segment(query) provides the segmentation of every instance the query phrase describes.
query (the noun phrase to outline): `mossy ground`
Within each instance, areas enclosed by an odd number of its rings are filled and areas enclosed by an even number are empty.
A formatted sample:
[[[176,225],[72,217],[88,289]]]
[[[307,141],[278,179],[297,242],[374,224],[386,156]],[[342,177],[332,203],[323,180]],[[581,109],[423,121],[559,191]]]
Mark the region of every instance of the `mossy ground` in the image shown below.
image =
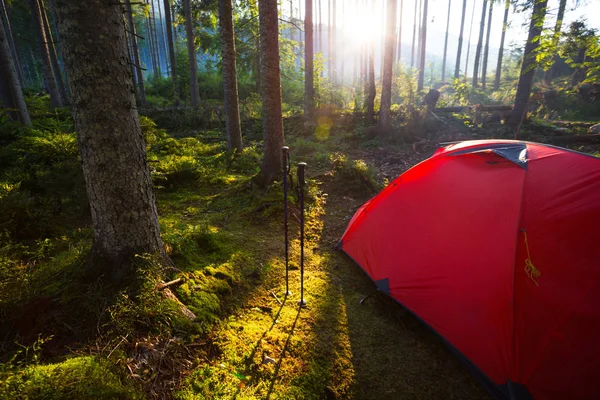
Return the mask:
[[[76,188],[80,181],[72,127],[67,116],[62,113],[51,121],[38,117],[35,131],[18,133],[7,145],[14,157],[0,165],[0,205],[12,215],[0,220],[0,315],[5,322],[1,328],[0,398],[94,398],[263,399],[349,399],[484,399],[487,395],[437,337],[395,303],[377,295],[373,284],[355,264],[333,249],[356,209],[399,173],[427,157],[435,147],[429,143],[419,147],[383,140],[349,116],[320,118],[317,127],[307,127],[299,117],[285,120],[286,142],[291,149],[292,163],[307,161],[305,273],[305,308],[299,308],[299,211],[295,189],[290,194],[290,296],[285,297],[282,186],[279,182],[264,190],[251,184],[261,159],[260,130],[252,123],[245,127],[245,150],[237,156],[226,150],[222,130],[161,130],[149,118],[141,118],[156,190],[161,229],[165,247],[177,269],[163,270],[152,257],[141,255],[136,275],[126,288],[112,288],[100,277],[89,278],[84,266],[91,242],[88,212],[81,194]],[[171,288],[179,300],[198,317],[192,322],[183,317],[176,302],[161,297],[157,283],[181,277],[182,283]],[[56,177],[50,173],[60,167],[72,172],[61,193],[53,189]],[[486,132],[476,129],[463,135],[485,138]],[[30,140],[38,145],[29,152],[20,151]],[[493,131],[501,137],[507,130],[499,124]],[[18,237],[19,227],[29,227],[26,237]],[[55,202],[42,201],[49,192]]]

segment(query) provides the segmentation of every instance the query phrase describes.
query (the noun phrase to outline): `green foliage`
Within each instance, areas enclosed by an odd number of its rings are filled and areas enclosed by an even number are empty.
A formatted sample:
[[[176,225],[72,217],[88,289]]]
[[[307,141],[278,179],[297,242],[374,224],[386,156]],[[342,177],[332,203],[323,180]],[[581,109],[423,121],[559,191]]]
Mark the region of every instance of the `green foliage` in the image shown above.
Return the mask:
[[[334,177],[340,186],[340,189],[345,189],[346,192],[361,192],[367,194],[372,194],[376,193],[383,188],[382,184],[378,182],[376,175],[375,169],[362,160],[351,160],[346,155],[339,153],[333,153],[330,158],[333,168]]]
[[[141,399],[142,395],[132,387],[124,383],[107,363],[95,357],[87,356],[71,358],[59,363],[46,365],[30,365],[24,368],[9,372],[0,370],[0,399],[10,400],[20,398],[57,399]]]

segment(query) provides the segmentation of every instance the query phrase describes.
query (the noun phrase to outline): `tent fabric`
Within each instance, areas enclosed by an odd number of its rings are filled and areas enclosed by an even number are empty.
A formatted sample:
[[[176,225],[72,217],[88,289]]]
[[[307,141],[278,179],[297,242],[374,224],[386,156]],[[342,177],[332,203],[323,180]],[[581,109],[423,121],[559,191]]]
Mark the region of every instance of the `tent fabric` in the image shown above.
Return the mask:
[[[514,399],[514,393],[529,393],[534,399],[600,399],[600,343],[597,338],[600,330],[600,246],[596,233],[600,226],[600,159],[570,150],[530,142],[492,140],[463,142],[438,149],[433,156],[402,174],[354,214],[338,246],[362,267],[372,280],[441,336],[498,389],[493,393]]]

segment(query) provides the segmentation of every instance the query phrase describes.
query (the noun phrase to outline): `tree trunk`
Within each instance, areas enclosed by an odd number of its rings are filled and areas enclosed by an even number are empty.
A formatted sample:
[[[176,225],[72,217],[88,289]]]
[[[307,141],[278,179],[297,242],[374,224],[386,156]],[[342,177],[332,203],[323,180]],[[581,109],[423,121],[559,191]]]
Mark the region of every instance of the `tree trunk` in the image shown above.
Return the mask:
[[[468,41],[467,51],[465,69],[465,82],[467,81],[468,67],[469,58],[471,45],[472,31],[474,19],[474,15],[477,3],[474,0],[473,5],[471,18],[470,27]]]
[[[332,77],[333,73],[332,50],[333,43],[332,38],[333,37],[332,32],[332,0],[328,0],[328,14],[327,12],[328,20],[328,37],[327,35],[328,41],[327,53],[328,67],[328,76],[331,82],[334,82]]]
[[[482,89],[486,90],[487,67],[489,51],[489,45],[491,29],[493,7],[494,1],[490,1],[487,24],[486,42],[485,45],[483,59],[482,72],[481,79]]]
[[[509,11],[510,7],[510,0],[506,0],[504,14],[502,30],[500,46],[498,54],[497,66],[496,71],[494,83],[494,88],[495,90],[499,89],[501,75],[502,61],[504,49],[504,45],[507,27]]]
[[[369,48],[368,73],[368,93],[366,101],[367,110],[366,119],[368,124],[375,124],[374,102],[376,95],[375,74],[374,67],[375,69],[374,56],[374,45],[372,42]]]
[[[461,22],[457,53],[455,67],[454,75],[454,79],[459,79],[460,69],[461,57],[463,41],[463,36],[464,28],[466,13],[467,0],[463,0],[463,4],[461,18]]]
[[[175,106],[178,106],[180,102],[180,98],[179,87],[177,79],[176,59],[172,25],[170,3],[169,5],[169,0],[164,0],[164,9],[167,41],[171,68],[171,75],[173,87],[174,95],[174,102]]]
[[[513,110],[508,119],[509,123],[515,125],[520,123],[526,115],[528,105],[536,67],[536,56],[539,49],[540,37],[546,12],[547,0],[537,0],[534,4],[529,30],[528,38],[525,46],[521,68]]]
[[[472,81],[472,85],[474,88],[478,86],[478,76],[481,53],[483,45],[483,38],[485,26],[486,13],[487,7],[487,0],[484,0],[480,24],[479,38],[478,41],[475,54],[474,69]]]
[[[392,87],[394,57],[396,24],[397,4],[397,0],[387,0],[387,17],[385,41],[385,49],[383,61],[383,75],[382,82],[381,103],[379,117],[379,125],[382,132],[386,133],[391,129],[390,122],[390,114]]]
[[[283,124],[282,117],[279,43],[278,38],[278,23],[277,0],[259,0],[260,45],[261,61],[261,73],[262,81],[261,88],[264,143],[264,157],[260,173],[256,178],[256,182],[261,186],[265,187],[281,177],[282,163],[282,154],[281,149],[284,143]]]
[[[154,40],[153,41],[152,27],[150,13],[146,17],[146,41],[148,53],[150,54],[150,58],[152,67],[152,74],[156,79],[158,68]],[[144,3],[149,6],[148,0],[144,0]]]
[[[419,10],[417,22],[417,42],[416,61],[417,69],[419,68],[420,62],[421,47],[422,35],[421,37],[422,31],[422,22],[423,10],[422,6],[423,4],[423,0],[419,0]]]
[[[421,36],[420,58],[419,67],[419,74],[418,79],[417,90],[419,91],[423,90],[424,82],[425,63],[426,53],[426,45],[427,23],[428,0],[424,0],[423,15],[422,21]]]
[[[399,16],[398,27],[397,48],[396,58],[396,62],[401,62],[401,58],[402,36],[402,28],[403,22],[402,24],[403,16],[403,0],[400,0],[400,5]]]
[[[11,26],[6,6],[5,0],[0,0],[2,8],[3,15],[5,19],[5,34],[7,39],[11,54],[14,66],[16,70],[17,76],[21,87],[24,87],[25,82],[22,69],[15,44]]]
[[[83,170],[91,211],[94,235],[90,264],[96,271],[107,274],[116,282],[123,282],[136,255],[146,253],[159,254],[167,261],[160,235],[157,212],[150,174],[146,158],[145,143],[141,130],[134,96],[121,8],[104,0],[56,0],[56,5],[67,73],[71,90],[74,118]]]
[[[336,49],[337,43],[337,34],[336,29],[337,25],[336,21],[337,13],[336,4],[336,0],[332,0],[333,4],[332,19],[332,45],[331,49],[332,65],[332,85],[334,88],[337,84],[337,53]]]
[[[447,49],[448,40],[449,32],[450,14],[451,12],[451,0],[449,0],[448,3],[448,7],[447,24],[445,38],[443,56],[442,68],[441,81],[445,82],[446,65]]]
[[[38,0],[41,13],[43,26],[53,70],[59,93],[63,104],[68,104],[68,97],[58,60],[58,57],[54,39],[51,30],[47,14],[43,0]]]
[[[162,40],[160,40],[161,44],[162,44],[163,54],[165,62],[165,66],[167,74],[168,76],[169,70],[169,57],[167,56],[168,50],[166,40],[165,27],[163,23],[162,9],[160,0],[158,0],[157,7],[159,16],[160,36]]]
[[[6,108],[10,109],[9,115],[12,119],[20,122],[25,125],[31,126],[31,121],[19,82],[11,54],[7,36],[2,18],[0,16],[0,95],[3,103]]]
[[[566,5],[566,0],[560,0],[559,7],[552,40],[553,44],[552,48],[557,50],[564,16]],[[548,70],[545,72],[544,79],[546,82],[550,82],[552,79],[554,64],[554,58]]]
[[[190,88],[191,106],[199,106],[199,90],[197,76],[197,67],[193,27],[191,17],[191,11],[190,0],[182,0],[185,19],[185,26],[187,41],[188,56],[190,72]]]
[[[312,0],[305,0],[305,17],[304,21],[305,41],[305,59],[304,57],[305,65],[305,94],[304,109],[305,117],[308,121],[312,121],[313,117],[314,101],[314,68],[313,45],[313,7]]]
[[[242,141],[240,117],[238,99],[238,89],[236,67],[236,59],[235,38],[233,20],[232,0],[219,0],[219,21],[221,37],[222,57],[223,82],[224,88],[224,103],[226,118],[227,143],[230,150],[243,151]]]
[[[34,19],[34,23],[38,41],[40,46],[40,51],[42,59],[42,64],[44,80],[44,84],[50,96],[51,108],[63,107],[63,104],[55,78],[46,37],[44,28],[43,27],[43,20],[41,11],[37,0],[30,0],[30,6]]]
[[[414,67],[415,45],[416,36],[417,18],[418,9],[417,8],[416,2],[415,0],[414,7],[413,28],[412,38],[411,57],[411,61],[410,66],[411,70]]]
[[[159,76],[162,77],[162,65],[161,61],[160,42],[158,36],[158,31],[156,25],[155,0],[150,0],[151,4],[151,9],[150,22],[152,26],[151,32],[154,42],[154,46],[156,54],[157,66],[157,75],[155,77]]]
[[[125,11],[126,11],[129,28],[131,32],[130,37],[131,46],[132,50],[132,54],[134,62],[134,69],[136,73],[138,87],[138,91],[140,99],[140,101],[143,106],[147,105],[147,101],[145,91],[144,80],[142,72],[141,62],[139,54],[138,42],[137,41],[135,24],[133,18],[132,10],[130,0],[125,0]]]

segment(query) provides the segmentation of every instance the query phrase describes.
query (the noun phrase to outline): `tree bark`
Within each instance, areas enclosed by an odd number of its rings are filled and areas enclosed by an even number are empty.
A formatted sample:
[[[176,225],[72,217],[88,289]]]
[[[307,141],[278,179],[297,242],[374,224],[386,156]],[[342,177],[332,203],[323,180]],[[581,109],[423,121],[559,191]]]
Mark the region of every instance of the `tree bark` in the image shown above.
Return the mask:
[[[30,0],[30,5],[33,17],[34,17],[34,23],[38,41],[40,46],[44,81],[45,86],[50,96],[51,108],[63,107],[63,103],[61,97],[56,81],[50,57],[50,52],[47,44],[48,40],[45,33],[42,14],[39,5],[38,0]]]
[[[530,95],[537,62],[536,57],[539,47],[540,37],[546,12],[547,0],[536,0],[534,4],[529,30],[528,38],[525,46],[521,68],[513,110],[508,119],[509,123],[515,125],[520,123],[526,115]]]
[[[483,45],[483,38],[485,26],[486,13],[487,7],[487,0],[484,0],[480,25],[479,37],[475,55],[474,68],[473,76],[472,81],[472,85],[474,88],[478,86],[478,76],[481,53]]]
[[[151,11],[150,22],[152,26],[151,32],[154,42],[154,46],[156,54],[157,66],[157,75],[155,77],[159,76],[162,77],[162,65],[161,60],[160,43],[158,35],[158,31],[156,25],[155,0],[150,0],[151,4]]]
[[[557,49],[564,16],[566,5],[566,0],[560,0],[558,12],[552,40],[553,44],[552,48]],[[553,74],[554,63],[553,60],[548,70],[545,72],[544,79],[547,82],[551,82]]]
[[[264,144],[264,157],[260,172],[255,181],[261,186],[265,187],[281,177],[282,163],[282,154],[281,149],[284,143],[281,96],[280,62],[278,32],[278,19],[277,0],[259,0],[260,45],[261,63],[261,74],[262,80],[261,89]]]
[[[236,60],[235,37],[233,22],[232,0],[219,0],[219,12],[221,40],[222,54],[222,62],[224,93],[224,102],[226,117],[226,121],[227,143],[230,150],[242,151],[243,148],[242,143],[241,128],[238,97],[238,88],[236,68]]]
[[[415,0],[414,6],[413,27],[412,40],[411,55],[411,59],[410,68],[412,69],[414,66],[415,44],[416,37],[417,17],[417,12],[418,14],[416,2]]]
[[[489,45],[491,29],[493,7],[494,1],[490,1],[487,24],[486,42],[485,45],[483,58],[482,73],[481,79],[482,89],[486,90],[487,67],[489,51]]]
[[[504,14],[502,30],[500,46],[498,54],[497,66],[496,71],[494,83],[494,88],[495,90],[499,89],[501,74],[502,63],[504,48],[505,39],[508,21],[508,17],[510,8],[510,0],[506,0]]]
[[[190,0],[182,0],[184,11],[187,42],[188,56],[190,72],[190,94],[192,106],[199,106],[199,90],[197,78],[197,67],[193,27],[191,17],[191,9]]]
[[[387,132],[391,129],[390,122],[390,115],[393,71],[394,57],[397,4],[397,0],[387,0],[387,17],[385,41],[385,49],[383,63],[383,75],[382,82],[381,103],[379,117],[379,125],[382,132]]]
[[[5,33],[11,53],[12,58],[17,74],[18,79],[21,87],[24,87],[25,83],[24,79],[23,72],[19,59],[14,39],[10,22],[6,5],[5,0],[0,0],[2,8],[3,15],[5,19]]]
[[[454,75],[454,79],[458,79],[460,74],[461,54],[462,54],[463,36],[464,28],[466,13],[467,0],[463,0],[463,3],[461,19],[460,33],[459,36],[457,53],[455,67]],[[509,1],[511,0],[506,0]]]
[[[136,29],[135,24],[133,18],[132,9],[131,5],[130,0],[125,0],[125,11],[126,11],[129,28],[131,30],[130,39],[133,56],[134,64],[134,69],[136,74],[138,87],[138,92],[140,99],[140,101],[143,106],[147,105],[147,101],[145,91],[144,80],[142,72],[141,62],[136,34]]]
[[[397,48],[396,58],[396,62],[400,62],[401,60],[402,35],[402,31],[403,9],[403,1],[405,0],[400,0],[400,5],[399,16],[398,27]]]
[[[177,77],[176,59],[175,52],[171,14],[171,10],[169,0],[164,0],[164,9],[167,41],[171,68],[171,75],[173,87],[174,95],[174,102],[175,106],[178,106],[180,102],[180,95],[178,82]]]
[[[152,31],[153,31],[151,21],[151,16],[148,14],[146,17],[146,42],[147,46],[146,47],[150,56],[152,67],[152,75],[156,78],[158,69],[157,56],[155,50],[155,46]],[[149,6],[148,0],[144,0],[144,3]]]
[[[21,87],[19,83],[16,70],[11,55],[8,38],[5,30],[4,23],[0,16],[0,96],[5,107],[10,109],[9,116],[14,120],[18,121],[27,126],[31,126],[31,122],[27,107],[24,99]]]
[[[314,101],[314,70],[313,39],[313,7],[312,0],[305,0],[305,18],[304,22],[305,40],[305,59],[304,57],[305,65],[305,94],[304,109],[305,117],[308,121],[312,121],[313,117]]]
[[[442,67],[442,74],[441,78],[442,82],[445,82],[446,65],[447,49],[448,40],[449,32],[450,14],[451,12],[451,0],[448,0],[448,7],[447,24],[445,37],[444,46],[443,58]]]
[[[419,65],[419,73],[417,85],[417,90],[419,91],[423,90],[424,84],[425,61],[426,55],[426,46],[427,24],[428,0],[424,0],[423,11],[422,25],[421,32],[420,60]]]
[[[145,253],[158,254],[167,260],[160,235],[157,212],[150,174],[146,158],[145,146],[133,93],[132,77],[128,63],[127,46],[121,7],[102,0],[56,0],[56,4],[67,72],[71,89],[74,118],[86,187],[91,209],[94,237],[90,262],[94,269],[107,275],[119,283],[128,275],[131,264],[136,255]]]
[[[42,17],[43,26],[52,65],[52,66],[61,100],[63,104],[69,104],[68,97],[58,60],[58,56],[53,36],[51,30],[47,14],[43,0],[38,0],[39,5]]]

